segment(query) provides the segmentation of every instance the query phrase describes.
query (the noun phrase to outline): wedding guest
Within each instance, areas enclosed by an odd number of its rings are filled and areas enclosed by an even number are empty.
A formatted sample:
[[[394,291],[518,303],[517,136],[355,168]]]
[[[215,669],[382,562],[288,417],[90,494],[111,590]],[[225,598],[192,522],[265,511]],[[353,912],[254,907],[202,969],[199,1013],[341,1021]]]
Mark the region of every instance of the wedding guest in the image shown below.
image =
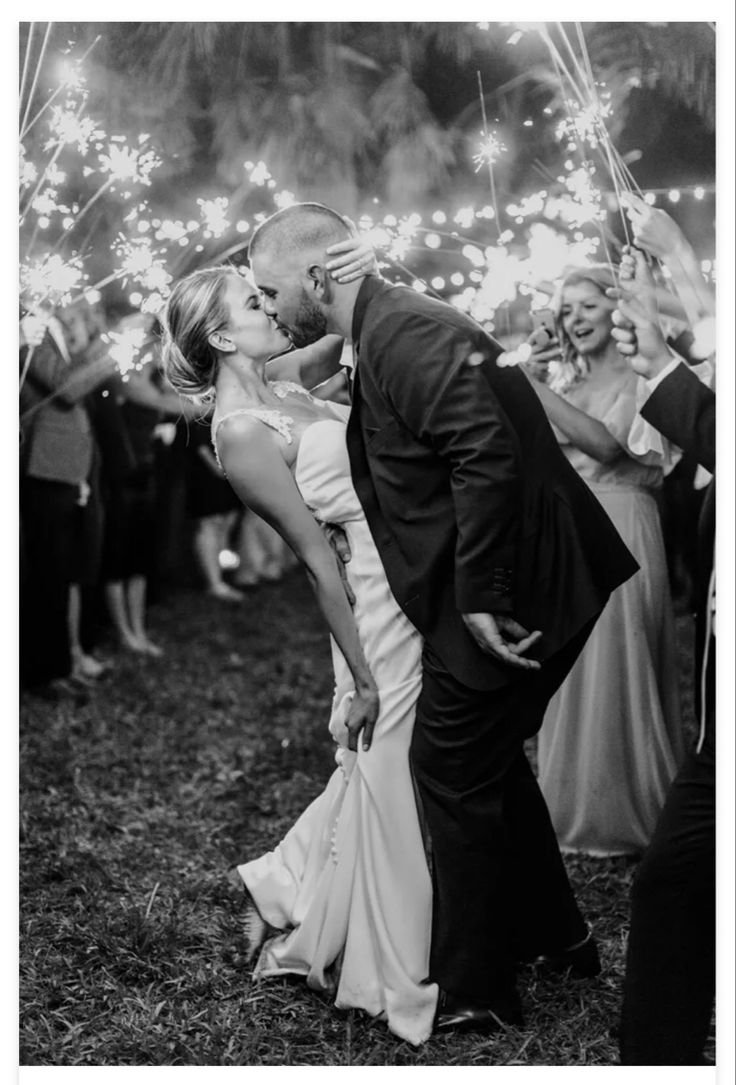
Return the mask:
[[[150,637],[147,630],[147,601],[148,581],[155,564],[155,516],[154,431],[163,414],[175,415],[191,409],[172,391],[164,391],[157,383],[153,359],[137,364],[122,376],[118,372],[95,398],[96,429],[102,450],[106,519],[102,563],[102,577],[107,608],[119,643],[125,649],[140,655],[159,657],[163,651]],[[141,314],[134,314],[119,321],[115,329],[119,333],[148,323]]]
[[[696,636],[696,703],[700,724],[699,736],[673,782],[655,832],[633,883],[620,1034],[621,1063],[631,1065],[703,1065],[715,994],[715,590],[713,570],[715,527],[715,482],[709,484],[699,522],[699,563],[695,594],[698,605]],[[693,454],[701,465],[713,473],[715,464],[715,395],[688,367],[670,353],[659,329],[655,313],[629,292],[618,303],[617,321],[635,329],[635,347],[624,329],[613,329],[636,372],[644,378],[647,397],[641,408],[641,416],[669,440]],[[642,255],[636,256],[636,283],[647,279]]]
[[[241,588],[251,588],[262,582],[273,583],[281,579],[288,568],[293,567],[295,560],[292,553],[277,532],[252,510],[246,509],[241,516],[238,534],[238,547],[239,565],[233,582]]]
[[[87,482],[79,499],[84,509],[79,543],[75,548],[73,577],[69,592],[68,627],[73,679],[84,683],[99,678],[110,666],[109,661],[97,658],[92,649],[94,622],[90,619],[95,609],[95,594],[99,578],[102,548],[104,516],[101,493],[99,446],[95,441],[92,464]],[[73,358],[83,363],[92,357],[92,349],[104,327],[104,318],[98,305],[81,298],[77,303],[64,308],[59,314],[68,348]],[[85,396],[84,405],[86,409],[93,392]],[[104,354],[103,344],[98,344],[99,351]]]
[[[634,193],[627,193],[623,198],[631,224],[635,244],[660,261],[666,268],[687,322],[677,324],[682,333],[677,338],[667,334],[667,342],[690,366],[703,362],[713,344],[715,302],[713,288],[704,278],[700,260],[688,239],[674,219],[663,209],[649,204]],[[663,515],[666,546],[674,581],[688,610],[696,610],[695,585],[698,546],[697,526],[710,476],[703,466],[696,464],[693,455],[685,450],[682,459],[665,481]],[[663,295],[658,293],[660,316],[663,308]]]
[[[627,442],[636,413],[636,376],[619,353],[611,333],[614,303],[605,293],[615,282],[609,267],[597,266],[570,270],[564,278],[557,299],[557,328],[562,347],[562,371],[566,382],[560,394],[538,379],[533,382],[566,456],[597,497],[641,568],[614,592],[570,674],[550,702],[538,740],[539,781],[562,849],[602,856],[641,853],[649,843],[667,791],[684,752],[677,682],[676,642],[665,555],[656,498],[663,476],[663,458],[657,454],[634,455]],[[556,341],[532,356],[561,363]]]
[[[195,422],[189,425],[187,467],[187,509],[194,521],[193,547],[199,570],[205,583],[207,592],[214,597],[229,602],[242,602],[244,594],[230,585],[224,578],[220,560],[221,551],[232,547],[232,536],[239,514],[240,502],[218,464],[212,449],[209,421],[205,419],[200,423]]]
[[[29,686],[39,686],[65,692],[74,673],[69,633],[70,609],[70,586],[79,576],[79,559],[85,552],[90,533],[92,475],[95,446],[90,420],[84,404],[85,396],[109,376],[115,364],[104,351],[90,357],[72,356],[57,313],[44,317],[45,331],[40,343],[28,336],[21,352],[22,383],[20,397],[21,452],[20,457],[20,497],[24,574],[22,579],[20,645],[22,682]]]

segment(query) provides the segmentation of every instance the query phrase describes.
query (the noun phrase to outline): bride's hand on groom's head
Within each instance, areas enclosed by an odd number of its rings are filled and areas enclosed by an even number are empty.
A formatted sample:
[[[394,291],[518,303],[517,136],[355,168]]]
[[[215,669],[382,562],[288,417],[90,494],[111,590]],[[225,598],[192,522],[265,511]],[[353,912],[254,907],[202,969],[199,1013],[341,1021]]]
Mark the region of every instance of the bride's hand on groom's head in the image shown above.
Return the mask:
[[[360,235],[356,232],[352,237],[332,245],[326,251],[327,255],[333,258],[326,265],[326,270],[330,272],[332,278],[341,283],[347,283],[370,274],[377,274],[379,270],[375,252],[366,235]]]
[[[500,661],[518,669],[539,670],[541,665],[538,661],[524,658],[523,654],[542,637],[541,631],[528,632],[514,619],[508,616],[495,615],[488,613],[462,613],[462,620],[482,650]]]

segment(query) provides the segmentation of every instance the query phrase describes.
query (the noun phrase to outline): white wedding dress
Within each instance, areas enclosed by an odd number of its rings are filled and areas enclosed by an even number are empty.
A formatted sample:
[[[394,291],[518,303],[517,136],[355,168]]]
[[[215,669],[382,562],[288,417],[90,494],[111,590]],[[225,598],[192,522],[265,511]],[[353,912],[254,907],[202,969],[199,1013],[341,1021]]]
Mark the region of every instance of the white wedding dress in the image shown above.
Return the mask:
[[[348,408],[325,403],[325,418],[310,424],[300,439],[294,475],[303,499],[318,520],[342,525],[352,551],[346,572],[355,596],[354,613],[364,654],[379,688],[380,710],[370,750],[348,751],[345,715],[354,689],[349,669],[335,642],[331,643],[336,685],[329,727],[336,744],[336,768],[324,788],[273,851],[237,868],[262,917],[280,932],[266,941],[255,966],[256,977],[292,973],[304,975],[310,988],[335,991],[335,1005],[340,1009],[357,1008],[385,1019],[391,1032],[415,1045],[429,1039],[438,995],[437,985],[428,983],[432,896],[409,764],[409,748],[421,678],[421,639],[394,600],[352,482],[345,438]],[[279,411],[247,411],[278,430],[291,441],[291,419]]]

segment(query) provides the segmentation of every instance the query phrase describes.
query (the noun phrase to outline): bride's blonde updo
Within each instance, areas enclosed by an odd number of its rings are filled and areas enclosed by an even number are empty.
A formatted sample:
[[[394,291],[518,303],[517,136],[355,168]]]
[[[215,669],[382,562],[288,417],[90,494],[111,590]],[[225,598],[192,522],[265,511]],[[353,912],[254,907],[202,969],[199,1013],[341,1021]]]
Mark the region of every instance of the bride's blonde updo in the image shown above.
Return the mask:
[[[229,313],[225,298],[226,287],[231,276],[239,274],[232,267],[222,266],[195,271],[177,283],[170,294],[162,319],[163,329],[162,354],[164,373],[171,385],[180,393],[203,403],[213,400],[219,358],[217,352],[209,342],[209,337],[227,324]]]

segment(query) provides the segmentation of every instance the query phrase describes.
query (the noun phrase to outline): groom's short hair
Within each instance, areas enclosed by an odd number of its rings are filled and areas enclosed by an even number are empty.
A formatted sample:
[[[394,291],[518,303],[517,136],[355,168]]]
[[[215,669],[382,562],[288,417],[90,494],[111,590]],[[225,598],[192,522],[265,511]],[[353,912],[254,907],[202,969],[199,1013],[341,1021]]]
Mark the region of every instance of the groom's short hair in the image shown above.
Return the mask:
[[[352,232],[350,224],[341,214],[319,203],[307,202],[291,205],[276,212],[258,226],[249,242],[248,255],[251,264],[255,252],[268,248],[272,257],[278,258],[284,255],[317,248],[323,249],[350,236]]]

